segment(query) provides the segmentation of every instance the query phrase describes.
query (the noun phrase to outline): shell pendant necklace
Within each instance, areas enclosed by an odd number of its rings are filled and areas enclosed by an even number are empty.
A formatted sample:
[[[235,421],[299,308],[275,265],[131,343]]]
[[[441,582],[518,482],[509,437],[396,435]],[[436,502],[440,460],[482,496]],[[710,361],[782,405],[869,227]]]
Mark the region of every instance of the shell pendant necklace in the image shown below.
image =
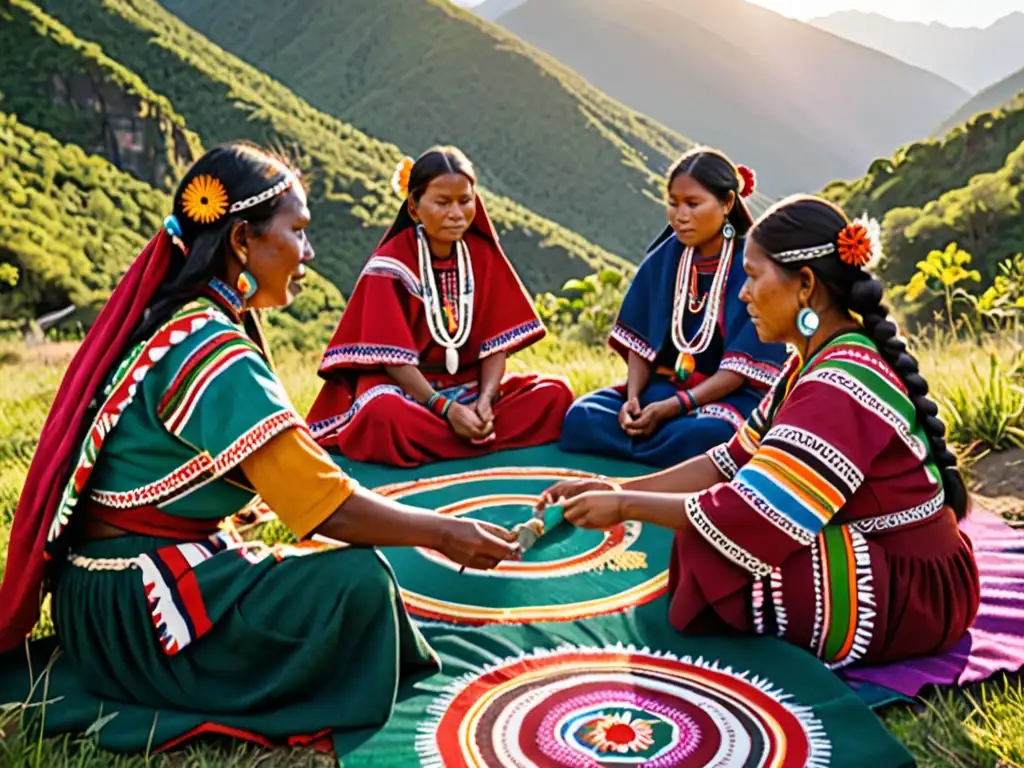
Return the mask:
[[[439,289],[433,269],[429,242],[421,223],[417,228],[419,266],[423,289],[423,297],[428,328],[434,341],[445,350],[445,368],[451,376],[459,370],[459,349],[468,339],[472,326],[474,289],[469,248],[462,239],[455,243],[456,259],[456,283],[458,287],[456,322],[454,330],[449,327],[450,316],[446,317],[444,297]]]

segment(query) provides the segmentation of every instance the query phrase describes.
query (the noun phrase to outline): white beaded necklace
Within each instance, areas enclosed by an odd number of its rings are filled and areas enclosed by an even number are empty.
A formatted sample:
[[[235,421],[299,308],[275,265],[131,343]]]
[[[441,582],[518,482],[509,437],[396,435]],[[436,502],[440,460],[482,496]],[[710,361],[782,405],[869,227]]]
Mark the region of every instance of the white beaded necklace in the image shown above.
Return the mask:
[[[428,240],[422,226],[417,225],[419,266],[423,289],[423,297],[427,322],[433,340],[445,350],[445,365],[449,374],[453,375],[458,371],[459,357],[458,350],[468,339],[472,326],[474,289],[469,248],[461,239],[455,243],[458,293],[457,326],[454,334],[449,334],[443,306],[443,294],[439,291],[432,265],[432,258]]]
[[[725,286],[734,249],[735,238],[726,238],[717,269],[710,287],[701,324],[694,337],[690,341],[686,339],[684,329],[690,284],[692,263],[695,249],[688,246],[682,254],[677,274],[675,299],[673,308],[672,327],[672,336],[674,345],[680,353],[694,355],[702,353],[709,347],[714,335]]]

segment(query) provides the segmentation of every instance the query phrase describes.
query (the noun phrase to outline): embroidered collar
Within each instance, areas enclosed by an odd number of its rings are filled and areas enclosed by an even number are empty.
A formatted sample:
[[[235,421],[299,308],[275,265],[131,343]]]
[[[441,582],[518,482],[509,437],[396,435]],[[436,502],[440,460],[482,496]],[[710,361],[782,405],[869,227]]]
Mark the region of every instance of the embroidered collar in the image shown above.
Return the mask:
[[[241,313],[244,309],[242,300],[238,293],[222,280],[215,277],[208,284],[210,295],[221,304],[224,308],[229,310],[236,321],[241,322]]]

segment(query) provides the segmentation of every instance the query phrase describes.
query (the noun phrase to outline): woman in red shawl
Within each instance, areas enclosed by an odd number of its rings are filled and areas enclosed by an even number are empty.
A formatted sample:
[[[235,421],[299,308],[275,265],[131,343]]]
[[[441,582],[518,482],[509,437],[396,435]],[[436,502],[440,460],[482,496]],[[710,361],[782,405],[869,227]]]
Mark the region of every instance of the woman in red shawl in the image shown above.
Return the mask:
[[[396,219],[364,267],[318,371],[326,381],[307,418],[316,440],[353,460],[407,466],[556,441],[573,394],[565,380],[533,374],[505,374],[505,357],[541,339],[546,333],[532,303],[502,249],[479,196],[475,192],[476,175],[466,156],[455,147],[434,147],[414,161],[407,157],[398,168],[392,185],[406,199]]]

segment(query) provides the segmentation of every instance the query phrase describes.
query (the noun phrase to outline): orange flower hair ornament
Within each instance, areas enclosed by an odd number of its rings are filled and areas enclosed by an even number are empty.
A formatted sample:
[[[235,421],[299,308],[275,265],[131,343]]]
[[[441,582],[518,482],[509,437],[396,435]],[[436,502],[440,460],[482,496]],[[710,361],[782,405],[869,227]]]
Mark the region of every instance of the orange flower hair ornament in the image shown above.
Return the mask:
[[[737,171],[742,182],[739,192],[740,198],[747,198],[753,193],[756,187],[756,174],[752,169],[744,165],[737,165]]]
[[[181,201],[183,213],[190,219],[200,224],[209,224],[216,221],[228,211],[228,194],[222,182],[214,176],[206,174],[201,174],[192,179],[182,194]]]
[[[869,269],[877,264],[881,256],[881,246],[880,227],[877,221],[862,215],[841,230],[838,237],[837,248],[840,259],[846,264],[862,269]]]
[[[412,169],[414,165],[414,160],[410,157],[406,156],[399,161],[391,180],[392,187],[396,194],[404,198],[408,196],[409,184]]]

